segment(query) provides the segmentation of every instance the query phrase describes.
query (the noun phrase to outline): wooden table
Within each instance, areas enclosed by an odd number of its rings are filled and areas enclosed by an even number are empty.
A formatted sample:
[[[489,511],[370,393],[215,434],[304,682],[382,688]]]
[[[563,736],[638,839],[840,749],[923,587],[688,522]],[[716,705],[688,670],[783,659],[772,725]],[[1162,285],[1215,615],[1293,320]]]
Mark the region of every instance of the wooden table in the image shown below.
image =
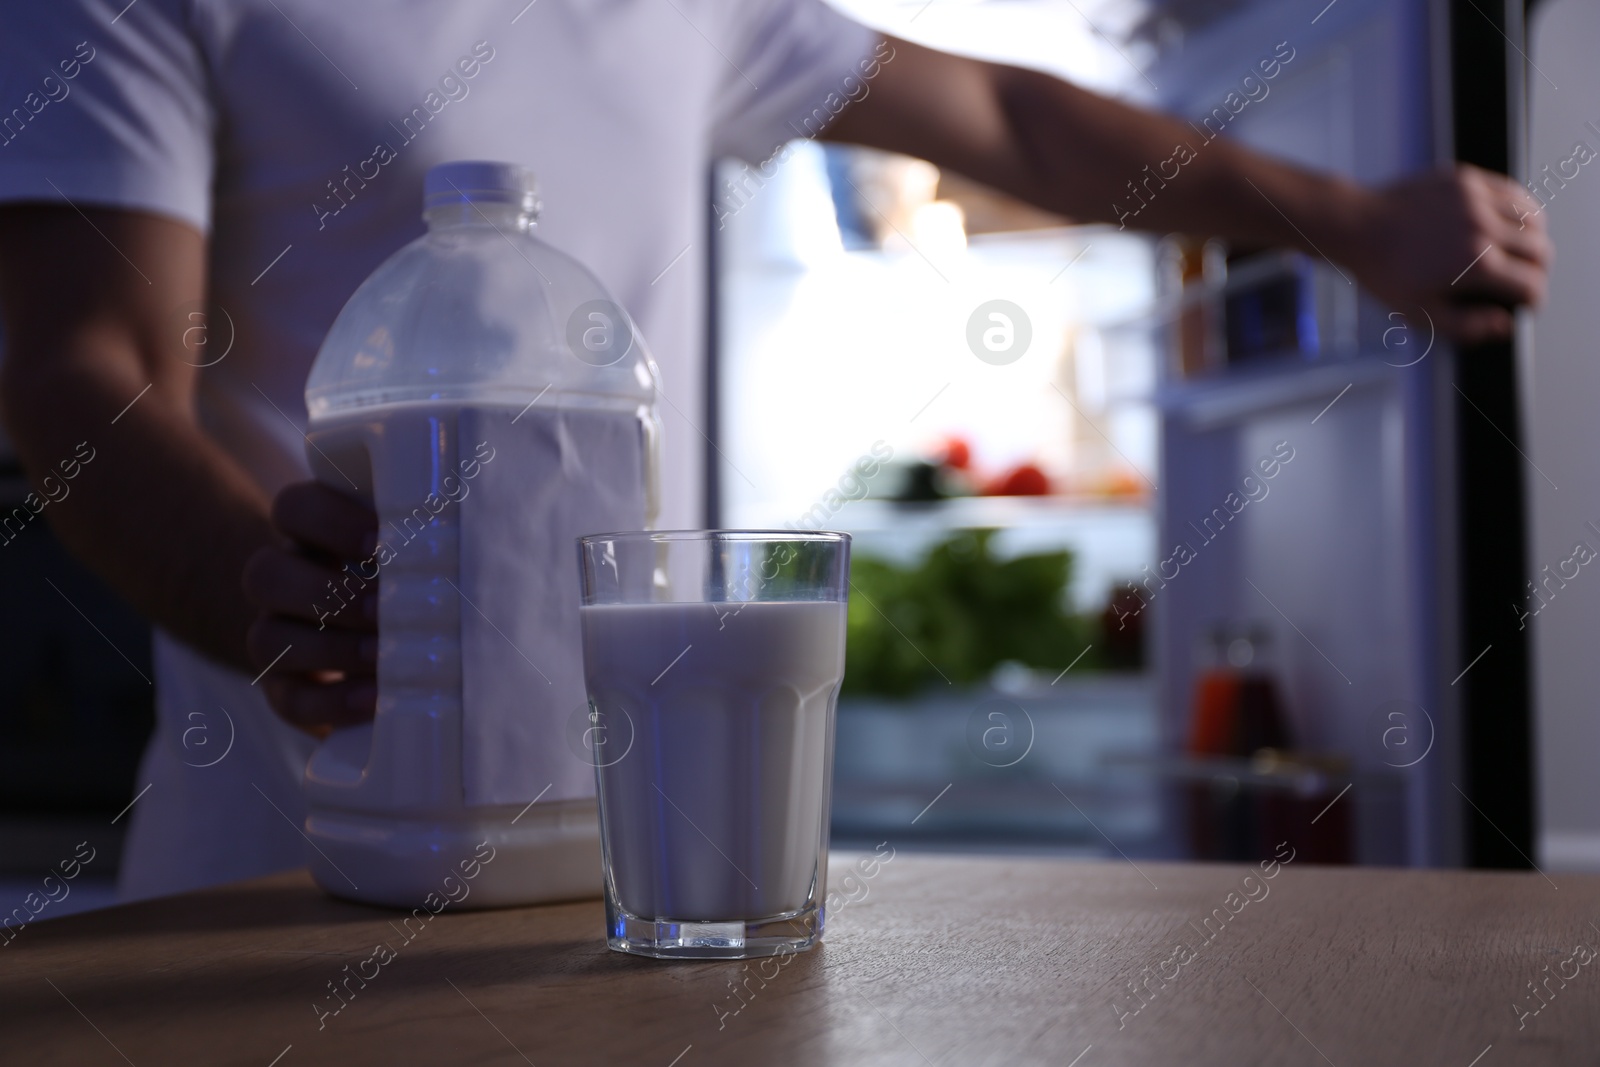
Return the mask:
[[[486,912],[442,912],[407,941],[396,914],[326,898],[300,873],[31,925],[0,951],[0,1064],[152,1065],[591,1064],[697,1067],[719,1064],[1007,1065],[1394,1064],[1462,1067],[1594,1062],[1600,1053],[1600,961],[1584,958],[1600,941],[1600,876],[1322,869],[1290,862],[1268,882],[1244,867],[915,856],[901,851],[866,879],[855,869],[855,900],[831,915],[826,946],[777,964],[662,962],[613,954],[602,945],[599,902]],[[333,1003],[329,982],[354,990],[339,1014],[320,1017]],[[1528,983],[1539,978],[1548,991],[1537,1015]],[[834,856],[834,887],[858,856]],[[381,941],[394,953],[385,963],[367,963]],[[374,975],[362,989],[352,972]]]

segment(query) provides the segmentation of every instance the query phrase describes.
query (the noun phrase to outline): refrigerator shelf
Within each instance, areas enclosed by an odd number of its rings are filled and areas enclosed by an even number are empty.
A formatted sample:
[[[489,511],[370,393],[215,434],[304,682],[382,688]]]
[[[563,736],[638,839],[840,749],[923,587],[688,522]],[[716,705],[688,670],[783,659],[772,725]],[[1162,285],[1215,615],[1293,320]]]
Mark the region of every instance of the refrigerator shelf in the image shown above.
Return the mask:
[[[1232,370],[1206,378],[1164,386],[1153,396],[1154,405],[1166,415],[1181,418],[1195,430],[1207,430],[1237,423],[1282,408],[1335,399],[1346,390],[1370,388],[1391,383],[1403,369],[1387,362],[1381,355],[1369,354],[1343,360],[1308,365],[1296,363],[1267,367]]]

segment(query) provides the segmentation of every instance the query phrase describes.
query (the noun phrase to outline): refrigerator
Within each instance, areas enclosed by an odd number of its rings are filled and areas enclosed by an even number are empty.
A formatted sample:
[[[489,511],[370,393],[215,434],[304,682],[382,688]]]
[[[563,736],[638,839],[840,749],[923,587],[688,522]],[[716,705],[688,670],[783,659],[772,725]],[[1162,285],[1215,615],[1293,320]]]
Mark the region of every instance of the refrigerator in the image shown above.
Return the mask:
[[[709,523],[782,527],[816,511],[856,456],[883,445],[900,460],[988,405],[995,441],[1072,426],[1078,455],[1098,447],[1137,491],[1120,497],[971,497],[911,505],[869,498],[824,508],[829,527],[854,532],[860,554],[909,560],[958,529],[997,528],[1012,551],[1072,550],[1078,612],[1134,615],[1144,654],[1137,672],[1015,674],[963,690],[938,680],[910,700],[850,698],[840,704],[835,837],[874,842],[889,832],[936,847],[1079,850],[1104,854],[1234,860],[1272,854],[1279,835],[1310,843],[1310,862],[1521,867],[1533,855],[1527,639],[1514,606],[1527,600],[1523,492],[1534,472],[1522,446],[1517,345],[1450,346],[1420,308],[1384,308],[1321,254],[1132,240],[1131,231],[1042,221],[1014,232],[958,232],[939,176],[881,159],[872,173],[939,185],[879,246],[852,249],[850,216],[893,215],[891,203],[831,148],[799,145],[725,230],[712,226]],[[1195,152],[1220,136],[1373,186],[1458,160],[1516,174],[1523,93],[1522,7],[1485,0],[1112,0],[939,6],[857,0],[841,4],[889,33],[985,58],[1036,66],[1161,109],[1189,123]],[[1196,752],[1196,708],[1207,656],[1231,657],[1241,637],[1272,684],[1277,725],[1240,757]],[[1025,305],[1039,339],[1009,383],[989,382],[962,343],[961,321],[976,302],[999,292]],[[1002,698],[1031,745],[1023,762],[996,766],[973,747]],[[1185,175],[1154,159],[1128,182],[1127,211]],[[714,201],[737,175],[723,167],[711,178]]]
[[[1521,449],[1515,345],[1450,346],[1421,308],[1387,308],[1361,293],[1346,271],[1313,252],[1304,256],[1259,256],[1209,268],[1145,322],[1124,325],[1163,347],[1158,565],[1142,592],[1151,609],[1164,753],[1177,757],[1193,744],[1197,676],[1220,623],[1254,630],[1267,649],[1293,749],[1332,756],[1317,772],[1272,776],[1272,768],[1210,769],[1167,760],[1170,777],[1188,782],[1167,792],[1171,852],[1195,851],[1192,807],[1223,778],[1228,789],[1302,793],[1304,817],[1342,826],[1352,862],[1405,865],[1527,866],[1532,864],[1526,635],[1514,606],[1525,601],[1523,483],[1537,475]],[[1217,18],[1215,5],[1169,4],[1145,25],[1161,56],[1144,70],[1165,110],[1190,119],[1199,139],[1227,122],[1225,135],[1274,155],[1377,185],[1457,159],[1515,173],[1522,91],[1521,7],[1422,0],[1253,4]],[[1263,57],[1276,57],[1276,77],[1264,79]]]

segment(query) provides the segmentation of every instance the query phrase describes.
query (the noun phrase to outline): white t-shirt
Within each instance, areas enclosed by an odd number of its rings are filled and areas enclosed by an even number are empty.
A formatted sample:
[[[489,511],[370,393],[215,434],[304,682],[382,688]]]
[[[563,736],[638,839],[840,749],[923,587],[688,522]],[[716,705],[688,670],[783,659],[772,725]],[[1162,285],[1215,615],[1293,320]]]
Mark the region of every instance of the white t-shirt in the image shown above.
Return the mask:
[[[210,292],[237,332],[228,356],[199,372],[199,406],[206,428],[269,492],[306,477],[303,383],[324,333],[351,292],[386,256],[421,234],[421,179],[433,163],[462,158],[518,161],[536,170],[543,206],[540,235],[592,268],[636,318],[661,367],[664,444],[662,525],[688,528],[702,523],[704,265],[708,161],[720,154],[763,160],[859,68],[877,35],[812,0],[344,0],[54,0],[7,10],[0,52],[0,198],[140,209],[180,219],[210,235]],[[152,786],[134,806],[122,886],[129,898],[182,890],[302,864],[300,775],[313,743],[277,720],[248,680],[159,633],[156,640],[158,723],[139,780]]]

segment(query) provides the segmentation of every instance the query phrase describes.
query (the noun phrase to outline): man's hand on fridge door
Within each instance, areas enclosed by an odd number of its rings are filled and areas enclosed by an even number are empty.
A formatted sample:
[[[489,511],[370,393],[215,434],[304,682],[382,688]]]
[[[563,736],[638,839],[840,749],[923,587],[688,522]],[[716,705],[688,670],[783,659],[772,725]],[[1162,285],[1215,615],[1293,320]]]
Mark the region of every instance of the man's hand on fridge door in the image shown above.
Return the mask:
[[[245,592],[261,612],[248,634],[248,652],[262,674],[259,682],[274,710],[291,725],[321,738],[334,728],[372,719],[376,701],[377,617],[376,515],[364,504],[319,482],[291,484],[278,494],[271,509],[274,527],[287,540],[283,545],[259,550],[247,563],[243,579]]]
[[[1352,225],[1343,228],[1348,238],[1334,256],[1354,268],[1361,282],[1394,310],[1409,316],[1423,309],[1441,335],[1469,344],[1509,337],[1513,327],[1512,308],[1543,303],[1553,252],[1540,202],[1514,180],[1464,163],[1453,169],[1413,177],[1363,194]]]

